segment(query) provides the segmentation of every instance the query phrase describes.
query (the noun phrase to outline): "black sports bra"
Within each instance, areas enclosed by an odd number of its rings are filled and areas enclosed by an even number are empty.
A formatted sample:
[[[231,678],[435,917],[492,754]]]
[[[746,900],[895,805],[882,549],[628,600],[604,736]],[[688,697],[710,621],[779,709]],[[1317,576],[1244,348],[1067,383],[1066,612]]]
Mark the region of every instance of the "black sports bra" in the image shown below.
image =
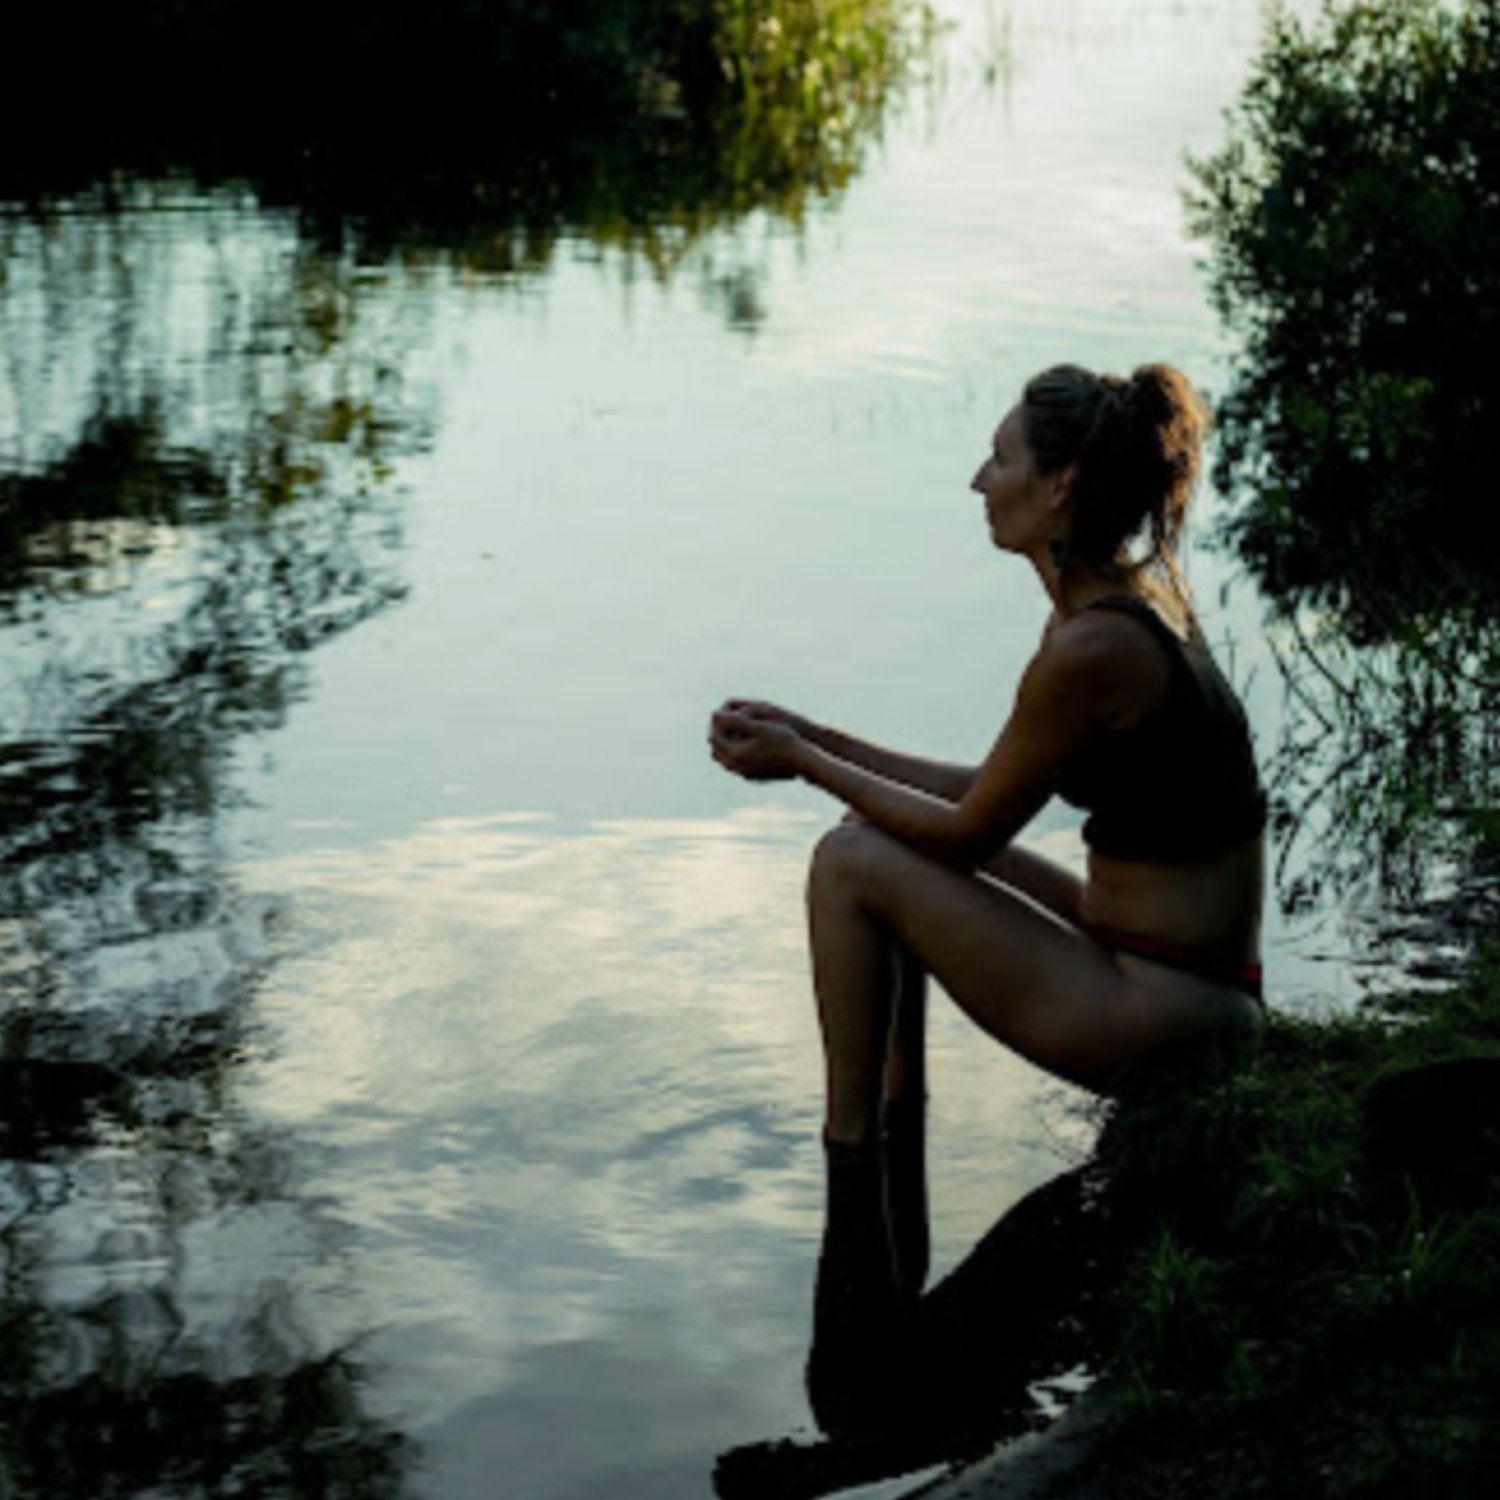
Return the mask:
[[[1107,731],[1068,762],[1056,788],[1067,801],[1090,812],[1082,830],[1085,844],[1103,855],[1128,860],[1187,863],[1211,859],[1245,841],[1265,826],[1267,802],[1258,775],[1248,724],[1242,705],[1217,667],[1195,623],[1189,640],[1183,641],[1146,601],[1131,595],[1110,595],[1092,601],[1086,608],[1107,608],[1127,613],[1144,622],[1168,656],[1172,676],[1162,702],[1127,729]]]

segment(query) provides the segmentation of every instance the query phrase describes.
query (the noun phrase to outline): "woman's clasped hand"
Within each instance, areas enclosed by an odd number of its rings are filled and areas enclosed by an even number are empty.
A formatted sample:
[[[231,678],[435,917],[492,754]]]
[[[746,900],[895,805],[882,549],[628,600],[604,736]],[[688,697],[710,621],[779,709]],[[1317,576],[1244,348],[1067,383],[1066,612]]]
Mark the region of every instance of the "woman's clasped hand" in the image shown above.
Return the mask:
[[[712,756],[719,765],[749,781],[759,782],[792,779],[800,773],[799,758],[806,746],[804,735],[808,722],[794,713],[764,701],[730,698],[712,716],[708,738]]]

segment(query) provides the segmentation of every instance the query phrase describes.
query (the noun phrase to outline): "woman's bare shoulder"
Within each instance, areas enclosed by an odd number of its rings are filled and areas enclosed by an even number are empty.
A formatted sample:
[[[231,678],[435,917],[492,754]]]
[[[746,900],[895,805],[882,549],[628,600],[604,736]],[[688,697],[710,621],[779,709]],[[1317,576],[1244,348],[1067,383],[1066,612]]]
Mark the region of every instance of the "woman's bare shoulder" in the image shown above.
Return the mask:
[[[1106,721],[1121,728],[1148,710],[1170,687],[1171,665],[1149,626],[1123,610],[1087,609],[1057,619],[1037,655],[1049,658],[1047,665],[1091,686],[1100,693]]]
[[[1134,664],[1141,665],[1160,658],[1162,654],[1148,625],[1130,613],[1119,609],[1085,608],[1068,615],[1056,615],[1043,640],[1043,648],[1056,659],[1080,663],[1095,662],[1108,667],[1127,670]]]

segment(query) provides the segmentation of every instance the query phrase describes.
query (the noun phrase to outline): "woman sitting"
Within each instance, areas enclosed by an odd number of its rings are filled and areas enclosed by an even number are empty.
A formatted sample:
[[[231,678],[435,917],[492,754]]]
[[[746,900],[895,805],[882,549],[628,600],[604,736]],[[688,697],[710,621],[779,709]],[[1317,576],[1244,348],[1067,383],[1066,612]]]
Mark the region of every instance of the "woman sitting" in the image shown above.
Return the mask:
[[[925,1217],[900,1211],[921,1189],[925,977],[930,974],[983,1030],[1049,1073],[1108,1094],[1180,1050],[1253,1032],[1261,1019],[1259,949],[1265,806],[1244,711],[1207,649],[1176,554],[1200,459],[1204,410],[1184,375],[1167,365],[1143,365],[1127,380],[1064,364],[1036,375],[999,425],[971,486],[982,498],[993,545],[1027,559],[1053,608],[994,745],[978,769],[942,764],[881,748],[772,704],[733,698],[713,715],[709,743],[719,764],[752,781],[799,777],[839,798],[852,814],[818,843],[808,884],[813,976],[826,1061],[830,1215],[824,1250],[847,1269],[865,1255],[867,1283],[886,1274],[911,1293],[926,1272]],[[1054,794],[1086,810],[1087,876],[1083,880],[1013,841]],[[821,1274],[814,1354],[854,1317],[861,1274],[840,1274],[842,1294]],[[922,1228],[885,1245],[880,1225],[921,1220]],[[887,1138],[889,1182],[881,1178],[881,1134]]]

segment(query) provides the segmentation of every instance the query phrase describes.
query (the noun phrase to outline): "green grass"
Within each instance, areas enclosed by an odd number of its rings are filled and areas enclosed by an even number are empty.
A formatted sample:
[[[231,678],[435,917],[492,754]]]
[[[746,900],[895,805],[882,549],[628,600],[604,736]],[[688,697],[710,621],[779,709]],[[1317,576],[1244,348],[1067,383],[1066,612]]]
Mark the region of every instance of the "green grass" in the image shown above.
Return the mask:
[[[1358,1015],[1323,1021],[1275,1018],[1254,1057],[1189,1086],[1120,1106],[1105,1125],[1099,1153],[1122,1200],[1131,1243],[1113,1299],[1111,1370],[1121,1395],[1119,1420],[1101,1460],[1115,1464],[1118,1494],[1169,1495],[1210,1475],[1216,1496],[1476,1496],[1500,1466],[1500,1159],[1500,1100],[1489,1106],[1489,1130],[1460,1115],[1452,1086],[1416,1111],[1409,1131],[1381,1136],[1379,1100],[1419,1065],[1500,1056],[1500,945],[1481,949],[1464,980],[1443,993],[1390,997]]]

